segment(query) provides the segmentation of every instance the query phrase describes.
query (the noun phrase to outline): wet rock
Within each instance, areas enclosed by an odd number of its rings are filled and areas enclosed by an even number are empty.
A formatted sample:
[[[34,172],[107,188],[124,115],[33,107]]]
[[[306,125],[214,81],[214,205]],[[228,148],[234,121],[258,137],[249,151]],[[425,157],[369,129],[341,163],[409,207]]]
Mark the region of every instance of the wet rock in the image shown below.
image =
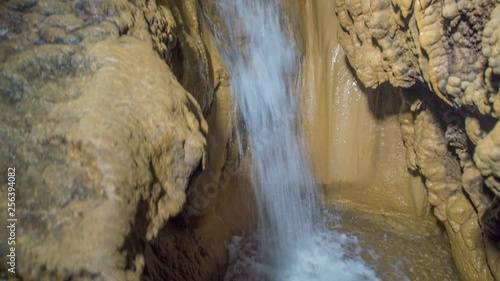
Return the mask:
[[[484,194],[482,176],[474,164],[467,150],[465,132],[458,127],[449,127],[445,134],[441,126],[441,120],[435,117],[430,109],[422,105],[411,114],[403,115],[401,119],[404,139],[407,150],[407,155],[413,155],[407,159],[408,166],[419,171],[423,175],[429,194],[428,200],[433,205],[435,216],[443,222],[449,237],[454,258],[461,276],[466,280],[494,280],[490,266],[496,254],[488,255],[489,247],[483,237],[479,218],[489,204],[489,199]],[[453,146],[456,154],[452,153],[447,146]]]
[[[455,1],[395,1],[391,2],[376,0],[368,4],[357,1],[337,1],[337,12],[342,28],[339,37],[351,64],[356,70],[362,82],[369,87],[375,87],[386,81],[397,87],[409,87],[420,82],[427,83],[440,98],[449,104],[466,105],[475,106],[482,114],[490,114],[491,106],[488,102],[488,95],[495,94],[498,88],[494,91],[488,89],[486,79],[488,67],[494,67],[494,58],[489,59],[491,51],[487,44],[496,44],[496,42],[486,43],[492,35],[497,18],[490,1],[471,2],[467,0]],[[459,87],[459,81],[471,82],[463,88]],[[493,77],[497,84],[499,77]]]
[[[486,213],[491,213],[491,202],[500,189],[497,150],[500,140],[496,124],[500,110],[497,101],[500,79],[497,63],[499,44],[497,32],[500,18],[498,4],[493,1],[470,1],[466,0],[450,1],[393,1],[376,0],[367,2],[357,1],[337,1],[336,8],[341,28],[339,37],[348,59],[362,82],[369,87],[375,87],[387,81],[397,87],[411,88],[404,97],[412,104],[412,114],[404,113],[400,116],[401,127],[406,149],[407,166],[424,177],[429,193],[428,200],[433,206],[436,217],[445,223],[459,269],[465,280],[488,280],[500,278],[497,268],[500,252],[485,237],[491,226],[478,219]],[[430,96],[436,96],[447,105],[442,105]],[[422,90],[426,86],[432,91]],[[418,101],[413,100],[418,95]]]
[[[175,24],[166,7],[160,8],[150,1],[136,1],[136,5],[126,1],[25,1],[16,0],[0,4],[0,23],[2,40],[0,44],[0,105],[2,145],[0,149],[0,169],[15,166],[17,173],[16,213],[20,222],[17,234],[17,274],[25,280],[139,280],[144,263],[143,253],[130,246],[130,236],[137,244],[144,244],[153,239],[167,220],[179,212],[186,199],[185,192],[192,173],[200,166],[205,153],[207,126],[197,102],[179,83],[163,59],[175,43],[170,33]],[[7,205],[6,189],[1,189],[0,204]],[[5,271],[5,255],[0,270]],[[154,27],[147,22],[146,18],[155,22]],[[3,253],[7,244],[1,244],[0,248]]]

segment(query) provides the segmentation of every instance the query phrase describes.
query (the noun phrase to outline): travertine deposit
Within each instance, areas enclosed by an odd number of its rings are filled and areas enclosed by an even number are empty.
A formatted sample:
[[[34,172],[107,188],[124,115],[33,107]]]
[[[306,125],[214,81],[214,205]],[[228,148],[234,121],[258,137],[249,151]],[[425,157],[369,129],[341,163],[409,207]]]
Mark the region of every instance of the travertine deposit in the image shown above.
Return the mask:
[[[220,111],[227,112],[228,92],[220,94],[218,117],[208,113],[216,93],[214,89],[220,83],[201,37],[196,12],[195,1],[138,1],[107,0],[45,1],[16,0],[0,3],[0,105],[2,145],[0,151],[2,171],[13,165],[18,170],[17,211],[19,223],[17,242],[17,275],[25,280],[138,280],[146,263],[150,274],[158,267],[157,258],[148,249],[157,247],[156,237],[167,220],[181,211],[185,202],[189,181],[207,166],[212,171],[221,171],[225,160],[206,159],[207,151],[225,152],[231,130],[227,126],[216,131],[217,143],[209,139],[207,144],[208,128],[205,116],[213,124],[229,124]],[[205,255],[209,264],[218,262],[202,242],[193,242],[191,247],[196,255]],[[163,243],[173,243],[178,235],[163,235]],[[0,204],[6,205],[6,190],[1,189]],[[186,234],[186,240],[195,241],[200,234]],[[196,257],[189,261],[195,266],[205,264]],[[174,275],[179,273],[182,267],[169,271]],[[227,239],[227,232],[216,241]],[[3,254],[7,244],[1,243]],[[2,255],[2,272],[5,263]]]
[[[306,1],[303,8],[304,23],[300,25],[305,44],[305,66],[303,72],[304,83],[302,111],[305,131],[309,141],[311,152],[310,156],[316,176],[325,187],[325,200],[345,203],[375,210],[384,213],[395,213],[423,217],[429,215],[429,207],[426,190],[419,176],[408,172],[405,163],[405,149],[398,120],[398,116],[402,102],[399,90],[393,88],[387,83],[377,89],[366,89],[359,81],[345,59],[345,53],[338,44],[339,22],[335,15],[335,2],[327,0]]]
[[[406,161],[409,169],[420,174],[424,178],[428,193],[428,199],[435,215],[446,227],[457,266],[465,280],[491,280],[500,279],[500,255],[498,235],[500,226],[498,202],[500,169],[497,156],[500,144],[499,129],[496,125],[500,110],[497,102],[500,80],[499,58],[500,50],[499,31],[500,7],[496,1],[470,1],[466,0],[450,1],[387,1],[383,0],[363,1],[348,1],[338,0],[335,5],[340,24],[339,40],[345,51],[350,64],[364,85],[374,88],[387,82],[396,87],[409,88],[402,93],[407,105],[402,108],[400,115],[401,128],[406,149]]]

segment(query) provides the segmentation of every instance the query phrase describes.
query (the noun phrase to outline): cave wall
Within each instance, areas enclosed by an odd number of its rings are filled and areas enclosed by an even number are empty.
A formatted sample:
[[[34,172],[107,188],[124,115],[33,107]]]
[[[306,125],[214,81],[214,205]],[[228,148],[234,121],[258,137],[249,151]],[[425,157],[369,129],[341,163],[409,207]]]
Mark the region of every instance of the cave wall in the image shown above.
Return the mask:
[[[242,195],[245,191],[243,165],[233,141],[232,104],[224,71],[204,20],[201,1],[104,0],[100,1],[82,0],[58,1],[11,0],[0,3],[0,87],[1,126],[0,168],[17,167],[16,213],[19,219],[16,244],[16,275],[23,280],[144,280],[182,277],[186,280],[214,280],[220,277],[225,261],[224,241],[252,224],[251,215],[246,215]],[[5,255],[0,258],[0,278],[7,277]],[[0,204],[7,205],[7,190],[0,189]],[[1,243],[1,253],[7,252],[7,243]],[[1,229],[0,237],[7,237],[6,229]]]
[[[126,1],[8,1],[1,4],[1,22],[4,32],[1,44],[2,134],[2,170],[14,165],[18,174],[16,204],[19,223],[17,230],[17,274],[25,280],[65,280],[72,279],[137,280],[145,260],[128,247],[128,239],[135,235],[146,241],[153,238],[167,219],[179,212],[185,200],[185,190],[190,176],[205,154],[207,125],[195,100],[183,89],[161,57],[169,54],[174,24],[170,12],[146,1],[134,3]],[[7,205],[6,189],[1,189],[1,204]],[[7,252],[7,244],[2,244],[2,253]],[[140,229],[136,227],[140,219],[144,223]],[[2,258],[2,266],[6,265],[5,254]],[[157,24],[149,26],[148,21]]]
[[[221,21],[216,1],[202,1],[168,0],[163,4],[173,11],[174,18],[179,28],[178,42],[172,51],[172,56],[169,62],[176,76],[183,86],[191,91],[202,108],[208,126],[206,156],[203,168],[194,173],[186,191],[186,201],[182,209],[159,233],[157,238],[147,245],[149,257],[146,261],[144,280],[222,280],[227,265],[228,255],[225,244],[234,236],[250,229],[256,223],[253,205],[253,191],[251,187],[249,170],[250,166],[248,154],[243,154],[238,142],[235,128],[238,124],[229,83],[229,74],[222,64],[217,44],[218,36],[225,36],[219,32]]]
[[[338,43],[339,23],[335,15],[335,2],[326,0],[303,1],[303,21],[301,33],[304,41],[304,53],[305,57],[303,71],[302,116],[311,154],[311,160],[316,176],[325,188],[325,201],[332,203],[342,203],[379,212],[404,214],[415,217],[427,217],[430,211],[426,190],[419,175],[412,174],[406,167],[405,152],[398,117],[403,100],[400,91],[387,84],[377,89],[365,88],[347,62],[345,52]]]
[[[464,280],[500,280],[500,251],[498,246],[500,226],[498,175],[495,162],[498,149],[497,133],[499,72],[498,65],[499,46],[498,35],[499,7],[496,1],[387,1],[383,0],[367,1],[346,1],[340,0],[335,2],[340,25],[339,40],[356,75],[366,87],[376,88],[387,83],[403,89],[404,106],[399,115],[406,153],[406,163],[410,170],[421,175],[427,189],[429,202],[433,207],[433,213],[446,228],[457,267]]]

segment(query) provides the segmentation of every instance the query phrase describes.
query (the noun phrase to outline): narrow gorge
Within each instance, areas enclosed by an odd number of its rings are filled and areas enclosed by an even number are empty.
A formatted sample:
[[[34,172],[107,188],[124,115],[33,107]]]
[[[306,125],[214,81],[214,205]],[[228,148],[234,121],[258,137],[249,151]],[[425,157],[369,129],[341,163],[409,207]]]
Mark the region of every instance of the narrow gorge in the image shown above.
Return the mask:
[[[500,114],[500,1],[496,0],[393,0],[0,0],[0,201],[2,218],[0,252],[0,280],[33,281],[258,281],[439,280],[500,281],[500,155],[500,130],[496,125]]]

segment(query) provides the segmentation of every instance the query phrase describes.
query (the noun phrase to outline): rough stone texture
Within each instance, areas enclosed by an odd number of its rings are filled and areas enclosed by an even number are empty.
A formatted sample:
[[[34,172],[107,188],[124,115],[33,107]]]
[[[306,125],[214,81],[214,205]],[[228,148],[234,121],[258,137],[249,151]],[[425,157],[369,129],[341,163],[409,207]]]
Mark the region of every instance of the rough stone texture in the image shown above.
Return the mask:
[[[317,0],[315,1],[303,1],[304,21],[299,25],[305,47],[305,55],[302,68],[303,88],[301,95],[301,119],[313,170],[317,179],[324,186],[324,197],[328,202],[346,204],[352,207],[367,209],[382,213],[403,214],[415,217],[432,217],[427,199],[427,191],[419,175],[409,172],[406,166],[405,149],[402,138],[398,116],[402,101],[399,89],[395,89],[388,83],[377,89],[366,89],[359,81],[345,58],[345,54],[338,42],[338,19],[332,16],[335,12],[334,2],[330,0]]]
[[[491,132],[490,132],[483,138],[478,142],[474,159],[478,167],[481,171],[485,177],[485,181],[492,189],[494,193],[498,196],[500,195],[500,183],[498,180],[498,176],[500,173],[500,128],[497,123]]]
[[[460,140],[456,135],[460,136],[460,132],[448,132],[444,133],[439,120],[434,116],[429,108],[424,108],[420,101],[416,101],[412,106],[412,111],[400,115],[401,126],[404,140],[407,147],[408,168],[419,172],[424,176],[426,185],[428,189],[428,200],[433,205],[435,216],[443,222],[448,234],[458,270],[465,280],[494,280],[486,259],[484,240],[479,225],[479,214],[487,201],[482,195],[475,184],[482,184],[479,173],[474,167],[467,155],[465,147],[458,144]],[[465,151],[457,152],[463,154],[459,161],[448,148],[449,145],[455,145]],[[475,209],[468,198],[476,198],[478,201],[472,200],[480,207]],[[462,174],[461,166],[468,166]]]
[[[144,252],[147,263],[141,280],[146,281],[169,280],[181,281],[202,280],[222,280],[224,273],[224,266],[219,264],[217,260],[212,258],[212,254],[207,249],[204,244],[203,240],[196,232],[191,229],[184,227],[182,223],[178,224],[174,218],[163,228],[158,236],[151,243],[147,245]]]
[[[163,59],[169,57],[175,38],[175,23],[169,10],[149,1],[131,1],[113,0],[93,1],[13,0],[0,4],[0,102],[1,128],[0,165],[2,172],[15,165],[17,174],[16,213],[19,220],[16,244],[17,263],[16,272],[25,280],[138,280],[145,262],[138,246],[151,240],[170,216],[177,214],[186,199],[185,192],[189,179],[196,167],[200,167],[205,152],[207,127],[197,102],[183,89]],[[0,189],[0,205],[6,206],[6,189]],[[0,258],[3,272],[6,264],[4,255]],[[5,253],[7,244],[1,243],[1,252]],[[5,238],[6,232],[3,228],[0,235]]]
[[[186,201],[180,214],[164,228],[160,232],[157,238],[147,245],[148,252],[146,256],[144,274],[145,280],[221,280],[228,262],[228,255],[225,245],[233,236],[249,229],[255,219],[253,215],[255,209],[250,207],[248,198],[252,198],[248,173],[243,172],[249,167],[248,157],[241,159],[235,135],[234,124],[234,106],[228,80],[228,75],[222,63],[214,38],[215,27],[213,22],[218,20],[217,0],[196,1],[192,0],[169,0],[164,3],[171,10],[177,24],[177,44],[172,50],[172,55],[169,63],[174,73],[185,89],[189,90],[200,105],[209,128],[207,136],[206,157],[203,170],[198,170],[191,178],[186,194]]]
[[[376,87],[386,81],[397,87],[409,88],[416,86],[406,93],[406,99],[413,102],[411,112],[400,114],[401,126],[407,150],[407,166],[424,177],[429,194],[428,200],[434,207],[434,213],[439,220],[443,221],[448,233],[458,267],[465,280],[485,280],[500,279],[498,235],[500,227],[498,220],[498,206],[491,202],[497,202],[500,194],[500,170],[498,152],[500,148],[500,129],[495,124],[500,114],[500,105],[497,101],[500,81],[499,68],[500,43],[499,36],[500,7],[498,1],[482,0],[477,1],[457,0],[436,1],[432,0],[341,0],[335,2],[341,28],[339,40],[360,80],[368,87]],[[426,83],[431,92],[422,88]],[[437,96],[444,104],[436,99],[431,96]]]
[[[409,87],[418,82],[425,82],[443,100],[449,104],[475,106],[479,112],[486,114],[492,113],[498,117],[498,112],[492,112],[490,95],[496,95],[498,88],[498,78],[491,74],[498,51],[496,45],[497,12],[493,12],[491,22],[489,16],[495,4],[489,0],[471,1],[467,0],[445,1],[426,0],[422,1],[402,0],[395,1],[381,0],[364,0],[344,1],[336,1],[338,15],[343,32],[339,35],[340,41],[346,52],[351,65],[355,68],[361,81],[368,87],[374,87],[388,80],[392,85],[400,87]],[[489,86],[492,82],[497,88]]]

